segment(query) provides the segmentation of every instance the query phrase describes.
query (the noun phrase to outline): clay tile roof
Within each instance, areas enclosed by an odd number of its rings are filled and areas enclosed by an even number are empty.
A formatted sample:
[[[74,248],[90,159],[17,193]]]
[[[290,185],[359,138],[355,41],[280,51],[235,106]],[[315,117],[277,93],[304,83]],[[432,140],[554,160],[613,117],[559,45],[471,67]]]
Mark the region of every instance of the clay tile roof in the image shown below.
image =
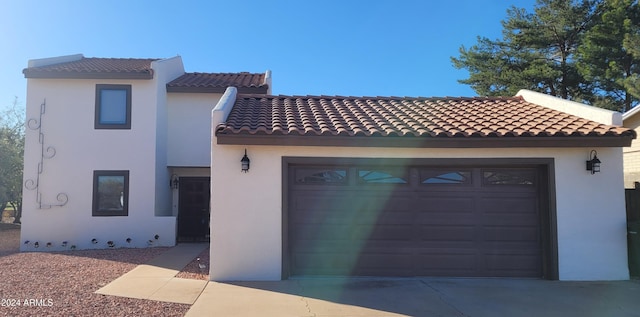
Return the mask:
[[[421,143],[421,147],[430,147],[423,143],[428,140],[520,140],[572,140],[581,139],[577,146],[605,145],[600,139],[626,139],[625,144],[636,136],[633,130],[621,127],[602,124],[525,101],[520,97],[481,97],[465,98],[445,97],[441,98],[381,97],[290,96],[239,95],[226,121],[217,127],[218,143],[230,143],[234,141],[221,139],[245,136],[258,137],[303,137],[318,136],[341,137],[365,137],[369,139],[383,137],[394,137],[393,142],[410,139]],[[454,143],[442,146],[455,147]],[[245,137],[242,142],[248,143]]]
[[[186,73],[167,84],[167,92],[204,92],[223,93],[227,87],[232,86],[236,87],[240,93],[259,93],[263,94],[267,93],[268,86],[265,82],[265,73],[251,73],[247,72],[233,73],[199,73]]]
[[[89,58],[83,57],[80,60],[36,67],[30,67],[22,70],[26,78],[80,78],[103,79],[149,79],[153,78],[153,71],[151,68],[151,63],[159,59],[110,58]]]

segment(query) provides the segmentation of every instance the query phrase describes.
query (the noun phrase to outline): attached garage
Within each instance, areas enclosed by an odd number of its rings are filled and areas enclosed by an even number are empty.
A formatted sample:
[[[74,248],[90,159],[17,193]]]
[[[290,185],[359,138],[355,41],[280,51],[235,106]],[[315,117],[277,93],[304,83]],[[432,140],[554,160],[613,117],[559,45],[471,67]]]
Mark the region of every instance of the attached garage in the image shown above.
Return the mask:
[[[518,97],[439,98],[239,95],[230,87],[212,113],[213,126],[211,176],[211,279],[215,281],[244,280],[276,280],[297,277],[358,276],[408,277],[415,276],[475,277],[519,277],[570,280],[611,280],[628,278],[622,162],[622,147],[629,146],[636,133],[620,126],[620,114],[525,91]],[[601,173],[585,170],[585,163],[595,152],[602,163]],[[251,164],[240,166],[245,153]]]
[[[335,159],[335,164],[329,159],[291,159],[286,159],[288,168],[287,184],[288,200],[285,222],[286,258],[289,276],[446,276],[469,277],[548,277],[543,260],[549,258],[549,222],[547,165],[539,164],[483,165],[480,161],[469,160],[455,166],[450,163],[420,160]]]

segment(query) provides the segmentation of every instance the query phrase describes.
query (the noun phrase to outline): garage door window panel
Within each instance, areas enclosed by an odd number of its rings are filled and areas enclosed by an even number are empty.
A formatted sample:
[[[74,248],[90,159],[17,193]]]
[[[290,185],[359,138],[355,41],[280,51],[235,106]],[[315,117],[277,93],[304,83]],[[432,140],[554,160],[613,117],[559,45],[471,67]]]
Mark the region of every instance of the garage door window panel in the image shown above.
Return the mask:
[[[421,184],[432,185],[430,184],[437,185],[447,184],[454,185],[472,185],[472,171],[468,170],[442,170],[424,169],[420,171]]]
[[[532,169],[493,169],[489,170],[483,170],[483,185],[515,185],[532,186],[536,185],[537,181],[537,175],[536,170]]]
[[[295,180],[297,184],[308,184],[319,185],[326,184],[335,185],[342,184],[346,185],[348,182],[347,173],[347,169],[343,168],[295,168]]]
[[[358,181],[362,184],[408,184],[408,174],[406,169],[379,169],[365,168],[358,170]]]

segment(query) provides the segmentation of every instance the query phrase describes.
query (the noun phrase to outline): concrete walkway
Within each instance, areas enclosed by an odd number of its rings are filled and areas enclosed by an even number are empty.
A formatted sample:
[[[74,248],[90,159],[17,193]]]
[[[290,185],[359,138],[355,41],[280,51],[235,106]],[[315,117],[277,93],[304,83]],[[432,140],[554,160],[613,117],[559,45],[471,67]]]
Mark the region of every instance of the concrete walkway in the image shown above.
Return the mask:
[[[494,316],[633,316],[640,317],[640,280],[604,282],[568,282],[531,279],[387,278],[313,278],[266,282],[210,282],[199,280],[176,278],[176,274],[206,248],[209,244],[181,244],[168,250],[145,265],[140,265],[97,291],[100,294],[187,304],[193,305],[185,315],[189,317],[212,316],[344,317],[420,316],[471,316],[475,317]]]
[[[355,278],[351,279],[315,278],[268,282],[242,282],[224,283],[210,282],[186,315],[190,317],[209,316],[248,316],[309,317],[313,316],[338,317],[427,316],[468,316],[479,317],[510,316],[526,317],[551,316],[640,316],[640,281],[590,282],[568,282],[526,279],[471,279],[441,278],[375,279]]]
[[[193,304],[207,285],[207,281],[190,279],[177,278],[174,276],[210,245],[206,244],[179,244],[158,256],[146,264],[138,266],[95,292],[99,294],[142,299],[188,304]]]

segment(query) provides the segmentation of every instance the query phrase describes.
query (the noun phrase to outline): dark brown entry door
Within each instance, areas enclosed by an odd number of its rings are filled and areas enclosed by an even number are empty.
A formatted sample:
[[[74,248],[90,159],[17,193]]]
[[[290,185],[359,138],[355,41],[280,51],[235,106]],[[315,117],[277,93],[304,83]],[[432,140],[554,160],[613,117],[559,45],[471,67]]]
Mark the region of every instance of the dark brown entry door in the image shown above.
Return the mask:
[[[539,170],[535,167],[426,167],[301,166],[289,168],[290,197],[288,219],[290,275],[415,276],[494,277],[542,277],[542,266]]]
[[[179,202],[178,225],[178,241],[204,241],[208,240],[209,234],[210,205],[210,177],[181,177],[179,187]]]

